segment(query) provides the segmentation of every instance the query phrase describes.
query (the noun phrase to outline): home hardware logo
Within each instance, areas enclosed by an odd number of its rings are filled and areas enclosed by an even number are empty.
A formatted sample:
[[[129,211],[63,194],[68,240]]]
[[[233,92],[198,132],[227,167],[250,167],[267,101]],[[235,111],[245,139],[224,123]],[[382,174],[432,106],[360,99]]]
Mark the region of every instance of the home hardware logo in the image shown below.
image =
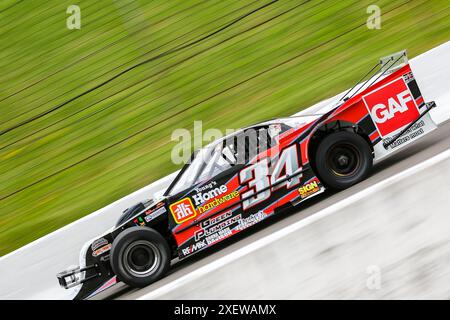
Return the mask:
[[[205,192],[200,192],[192,196],[196,206],[200,205],[210,200],[227,192],[228,190],[227,186],[226,185],[222,185],[219,187],[217,187],[209,191]]]
[[[197,213],[194,207],[190,198],[185,198],[178,201],[171,205],[170,206],[169,208],[173,216],[176,223],[179,224],[195,217]]]
[[[219,198],[217,198],[210,202],[204,205],[197,208],[199,214],[201,214],[209,210],[217,207],[225,203],[238,197],[240,193],[238,191],[234,191],[230,193],[223,196]]]

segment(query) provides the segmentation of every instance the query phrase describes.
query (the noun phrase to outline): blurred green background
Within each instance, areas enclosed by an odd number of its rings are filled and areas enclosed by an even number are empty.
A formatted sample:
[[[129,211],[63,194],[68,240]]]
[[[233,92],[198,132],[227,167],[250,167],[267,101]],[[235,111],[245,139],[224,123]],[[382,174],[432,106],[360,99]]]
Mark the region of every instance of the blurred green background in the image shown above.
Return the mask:
[[[449,0],[375,1],[279,1],[255,12],[211,37],[202,38],[270,1],[215,0],[199,1],[138,0],[64,1],[1,0],[0,5],[0,176],[0,256],[7,253],[102,207],[178,169],[170,160],[171,149],[177,142],[171,141],[171,132],[177,128],[193,129],[193,120],[203,120],[203,128],[237,128],[270,118],[289,115],[349,88],[382,56],[404,49],[413,57],[450,39],[450,4]],[[186,48],[160,57],[130,70],[119,77],[77,99],[73,99],[130,67],[172,49],[197,40],[202,40]],[[66,28],[67,6],[77,4],[81,9],[81,30],[70,30]],[[369,4],[379,5],[382,13],[381,30],[369,30],[366,25]],[[19,126],[23,122],[54,108],[52,112]]]

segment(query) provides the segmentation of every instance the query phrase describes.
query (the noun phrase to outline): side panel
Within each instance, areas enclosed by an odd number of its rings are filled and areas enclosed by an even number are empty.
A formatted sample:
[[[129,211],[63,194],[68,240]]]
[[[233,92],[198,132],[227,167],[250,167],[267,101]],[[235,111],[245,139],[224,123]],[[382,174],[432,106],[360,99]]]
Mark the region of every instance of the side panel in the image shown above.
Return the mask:
[[[332,122],[338,120],[350,122],[359,126],[369,138],[374,148],[376,161],[390,154],[394,151],[416,140],[435,129],[436,126],[428,114],[423,115],[428,110],[409,65],[409,63],[350,99],[336,109],[326,122]],[[383,144],[390,142],[401,132],[413,123],[415,123],[399,138],[386,148]]]
[[[409,65],[407,65],[388,82],[374,90],[363,95],[362,100],[371,115],[381,141],[374,147],[376,159],[380,159],[418,139],[437,128],[428,113],[422,117],[428,110]],[[400,137],[394,141],[392,140],[413,122],[414,124]],[[383,144],[393,141],[387,148]]]
[[[172,227],[172,232],[178,245],[179,258],[183,258],[213,245],[263,220],[277,212],[281,208],[288,207],[299,203],[309,197],[323,191],[323,187],[310,168],[308,164],[303,165],[301,144],[297,139],[303,132],[303,127],[282,138],[279,145],[284,147],[280,150],[269,150],[263,156],[259,155],[247,165],[239,168],[230,176],[210,181],[193,189],[181,196],[170,206],[169,223]]]

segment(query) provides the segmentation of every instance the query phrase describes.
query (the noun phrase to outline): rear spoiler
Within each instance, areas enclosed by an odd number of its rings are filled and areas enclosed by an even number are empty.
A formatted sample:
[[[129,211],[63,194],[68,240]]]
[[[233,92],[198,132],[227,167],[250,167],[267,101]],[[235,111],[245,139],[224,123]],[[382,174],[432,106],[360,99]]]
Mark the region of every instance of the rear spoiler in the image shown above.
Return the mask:
[[[358,93],[371,86],[386,76],[394,72],[399,69],[408,64],[407,51],[403,50],[393,54],[380,58],[379,62],[371,68],[369,72],[364,75],[358,82],[341,97],[337,103],[339,104],[346,101],[351,98]]]
[[[408,64],[407,51],[403,50],[396,53],[380,58],[379,62],[380,68],[380,72],[386,75],[390,74],[401,68],[407,64]]]

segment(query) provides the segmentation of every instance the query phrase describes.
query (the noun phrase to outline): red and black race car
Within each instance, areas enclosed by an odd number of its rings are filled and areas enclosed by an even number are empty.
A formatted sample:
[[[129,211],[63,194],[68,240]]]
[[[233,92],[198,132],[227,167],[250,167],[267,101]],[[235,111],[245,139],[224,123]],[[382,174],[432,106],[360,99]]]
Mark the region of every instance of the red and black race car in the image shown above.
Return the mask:
[[[369,175],[374,161],[383,158],[437,128],[428,112],[435,106],[435,102],[425,103],[406,57],[404,51],[382,59],[367,75],[368,79],[352,88],[325,113],[272,120],[242,129],[213,143],[194,153],[161,198],[141,202],[125,211],[115,227],[110,231],[88,242],[81,251],[79,267],[57,274],[60,285],[66,288],[76,287],[76,299],[88,298],[121,281],[133,287],[143,287],[163,277],[170,268],[171,260],[177,257],[184,258],[211,246],[285,209],[297,205],[327,188],[338,190],[347,188],[363,180]]]

